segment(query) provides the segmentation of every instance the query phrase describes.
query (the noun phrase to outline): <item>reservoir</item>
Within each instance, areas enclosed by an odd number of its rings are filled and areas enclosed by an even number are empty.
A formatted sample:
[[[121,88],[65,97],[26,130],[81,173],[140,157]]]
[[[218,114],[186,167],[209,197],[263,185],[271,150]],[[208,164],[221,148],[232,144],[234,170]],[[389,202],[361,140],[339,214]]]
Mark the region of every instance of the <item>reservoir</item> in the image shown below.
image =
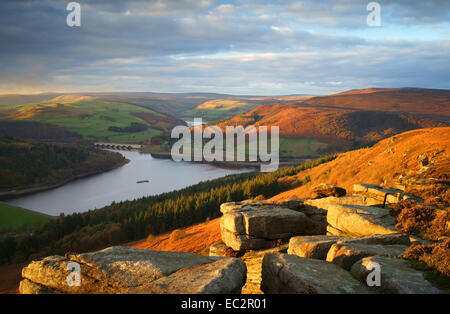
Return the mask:
[[[51,215],[56,216],[62,213],[67,215],[76,212],[81,212],[106,206],[114,202],[129,200],[176,190],[204,181],[234,174],[251,171],[247,169],[226,169],[207,164],[176,162],[170,159],[160,159],[154,158],[150,155],[132,151],[120,151],[130,162],[122,167],[100,174],[76,180],[54,189],[10,200],[7,203]]]

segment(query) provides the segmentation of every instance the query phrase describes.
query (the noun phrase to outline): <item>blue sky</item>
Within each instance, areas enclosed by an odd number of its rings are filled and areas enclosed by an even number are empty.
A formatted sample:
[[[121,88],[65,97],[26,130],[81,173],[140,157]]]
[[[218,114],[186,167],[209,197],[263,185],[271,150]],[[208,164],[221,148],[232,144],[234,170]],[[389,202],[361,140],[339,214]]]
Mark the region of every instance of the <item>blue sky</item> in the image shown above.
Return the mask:
[[[68,0],[1,0],[0,5],[0,93],[145,91],[176,92],[214,92],[236,94],[271,95],[302,94],[325,94],[358,88],[377,87],[399,87],[450,88],[450,6],[447,0],[401,0],[379,1],[381,9],[381,27],[369,27],[366,22],[368,1],[358,0],[290,1],[243,0],[227,1],[203,0],[140,0],[78,1],[81,6],[81,27],[67,27],[66,22]]]

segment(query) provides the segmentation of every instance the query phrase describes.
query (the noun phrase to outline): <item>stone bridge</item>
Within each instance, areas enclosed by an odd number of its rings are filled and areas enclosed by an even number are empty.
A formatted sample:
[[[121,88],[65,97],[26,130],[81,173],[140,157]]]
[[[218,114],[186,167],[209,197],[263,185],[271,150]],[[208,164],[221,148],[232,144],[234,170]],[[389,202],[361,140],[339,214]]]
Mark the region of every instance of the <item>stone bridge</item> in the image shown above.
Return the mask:
[[[134,144],[113,143],[93,143],[93,144],[96,148],[105,149],[125,150],[140,150],[142,147],[142,145]]]

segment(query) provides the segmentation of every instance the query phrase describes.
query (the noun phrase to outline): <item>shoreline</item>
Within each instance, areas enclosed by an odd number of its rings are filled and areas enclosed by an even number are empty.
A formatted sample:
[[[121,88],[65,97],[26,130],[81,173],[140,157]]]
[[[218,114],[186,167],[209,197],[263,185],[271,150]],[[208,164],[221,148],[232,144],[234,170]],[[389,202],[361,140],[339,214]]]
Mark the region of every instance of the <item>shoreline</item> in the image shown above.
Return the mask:
[[[52,185],[48,185],[39,187],[30,188],[19,190],[15,190],[4,192],[0,192],[0,201],[5,201],[20,197],[31,195],[37,193],[54,189],[62,186],[70,182],[80,179],[85,178],[110,171],[121,167],[129,163],[128,159],[124,160],[124,161],[105,170],[101,170],[91,171],[87,173],[80,174],[64,180],[58,183]]]
[[[228,169],[254,168],[260,168],[261,165],[265,163],[261,162],[236,161],[229,162],[227,161],[219,161],[207,162],[209,161],[185,161],[184,162],[204,164],[209,164],[218,167]],[[279,167],[294,166],[320,157],[314,157],[306,156],[302,158],[281,157],[279,163]],[[143,151],[141,152],[150,154],[153,158],[162,159],[172,159],[171,153],[167,152]]]

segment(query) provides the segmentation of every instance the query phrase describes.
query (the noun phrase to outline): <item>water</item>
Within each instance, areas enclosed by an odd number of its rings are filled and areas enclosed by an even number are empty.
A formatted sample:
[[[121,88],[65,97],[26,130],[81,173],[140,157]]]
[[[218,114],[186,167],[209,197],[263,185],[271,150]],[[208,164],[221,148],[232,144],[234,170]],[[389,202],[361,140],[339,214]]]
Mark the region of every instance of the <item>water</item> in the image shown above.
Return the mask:
[[[104,173],[73,181],[55,189],[11,200],[7,203],[51,215],[67,214],[86,211],[90,209],[100,208],[115,202],[131,200],[145,196],[154,195],[179,189],[207,180],[222,177],[227,175],[250,171],[246,169],[224,169],[206,164],[198,164],[183,162],[178,163],[168,159],[157,159],[148,154],[142,154],[138,152],[126,152],[120,151],[131,162],[121,167]],[[149,183],[135,183],[143,180],[149,180]]]

